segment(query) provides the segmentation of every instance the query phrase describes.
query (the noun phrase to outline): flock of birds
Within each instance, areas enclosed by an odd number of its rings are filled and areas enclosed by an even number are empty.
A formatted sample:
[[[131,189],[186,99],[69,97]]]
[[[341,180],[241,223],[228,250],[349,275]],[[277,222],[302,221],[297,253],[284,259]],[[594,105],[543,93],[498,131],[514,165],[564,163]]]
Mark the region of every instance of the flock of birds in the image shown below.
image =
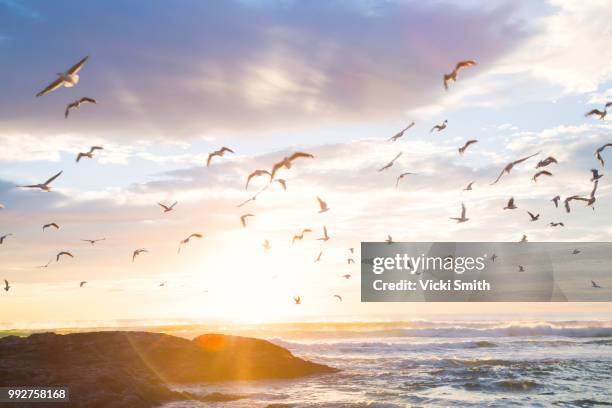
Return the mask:
[[[283,190],[287,190],[287,183],[285,179],[275,177],[281,169],[290,169],[298,159],[315,159],[312,154],[304,152],[296,152],[271,165],[270,169],[257,169],[246,176],[245,190],[248,190],[251,180],[257,177],[268,177],[268,183],[250,198],[237,205],[238,209],[255,199],[274,183],[278,183]],[[63,86],[69,88],[76,86],[79,82],[79,73],[90,57],[85,57],[63,73],[58,73],[56,79],[35,96],[39,97],[45,95]],[[594,167],[591,171],[592,188],[589,195],[573,195],[562,200],[567,213],[571,211],[570,202],[579,200],[594,209],[595,196],[599,180],[603,175]],[[456,82],[460,71],[478,64],[473,60],[459,61],[450,73],[443,75],[443,86],[448,91],[451,82]],[[533,183],[543,176],[550,177],[554,174],[548,170],[539,170],[558,163],[556,158],[551,156],[539,161],[535,167],[537,171],[532,177]],[[502,177],[508,174],[516,167],[541,153],[537,152],[508,163],[490,185],[494,185],[501,181]],[[42,183],[16,186],[20,188],[38,189],[44,192],[51,192],[51,184],[64,173],[60,171]],[[86,104],[97,104],[95,98],[83,97],[68,104],[65,109],[64,118],[68,118],[71,110],[77,109]],[[235,154],[234,150],[225,146],[208,154],[206,167],[210,166],[216,158],[221,158],[227,154]],[[604,120],[607,114],[607,109],[612,106],[612,102],[607,102],[602,110],[594,109],[586,113],[586,117],[596,117],[600,120]],[[85,152],[79,152],[75,159],[77,163],[84,158],[92,159],[96,151],[103,150],[103,146],[92,146]],[[469,222],[466,205],[461,203],[460,216],[449,218],[459,223]],[[414,126],[416,122],[412,122],[388,139],[389,142],[395,142],[402,138],[407,131]],[[193,239],[202,239],[203,234],[195,232],[179,242],[177,253]],[[611,147],[612,143],[606,143],[595,150],[595,156],[603,168],[605,164],[602,154],[607,147]],[[292,245],[304,239],[305,234],[314,232],[306,227],[291,238]],[[458,150],[459,155],[464,155],[469,147],[475,145],[479,140],[472,139],[466,141]],[[402,155],[401,150],[393,159],[379,169],[378,173],[390,169]],[[448,119],[430,128],[430,133],[444,131],[448,126]],[[171,204],[157,203],[164,213],[173,212],[178,201]],[[331,209],[321,197],[316,197],[321,214]],[[518,209],[514,197],[510,197],[503,210],[513,210]],[[55,257],[55,263],[64,257],[75,258],[70,251],[59,251]],[[240,221],[243,228],[247,228],[247,220],[255,215],[251,213],[240,214]],[[132,263],[141,255],[149,251],[145,248],[137,248],[132,253]],[[396,189],[405,177],[418,174],[404,171],[396,178]],[[331,238],[324,224],[322,236],[315,240],[326,242]],[[81,239],[93,246],[107,238]],[[43,231],[49,228],[60,229],[60,224],[52,222],[42,226]],[[540,219],[540,215],[527,210],[530,221],[535,222]],[[551,199],[555,207],[559,206],[562,197],[557,195]],[[549,222],[550,227],[564,227],[564,222]],[[293,302],[297,305],[302,304],[302,296],[293,296]],[[263,247],[266,251],[272,248],[269,240],[264,240]],[[0,245],[13,234],[0,235]],[[5,279],[4,291],[8,292],[12,285]],[[384,242],[391,245],[394,241],[389,234]],[[473,181],[466,186],[463,191],[472,191]],[[314,262],[319,263],[324,251],[320,251]],[[347,260],[348,266],[356,262],[350,256]],[[596,282],[591,281],[592,288],[602,288]],[[333,294],[334,298],[341,302],[343,298],[338,294]],[[84,287],[88,281],[79,281],[79,287]],[[526,242],[528,237],[524,234],[519,242]],[[525,266],[519,265],[519,272],[525,271]],[[342,275],[346,279],[350,279],[351,273]],[[497,257],[494,253],[490,259],[494,262]],[[47,268],[52,261],[38,268]],[[354,248],[349,248],[349,253],[354,254]],[[158,286],[166,286],[164,281]],[[0,204],[0,209],[4,208],[4,204]]]

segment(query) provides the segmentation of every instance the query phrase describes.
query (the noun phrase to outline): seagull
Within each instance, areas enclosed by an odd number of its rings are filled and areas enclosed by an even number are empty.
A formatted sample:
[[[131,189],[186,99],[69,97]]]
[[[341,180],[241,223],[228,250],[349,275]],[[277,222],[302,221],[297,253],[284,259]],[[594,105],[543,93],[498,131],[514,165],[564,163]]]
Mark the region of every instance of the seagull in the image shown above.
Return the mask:
[[[189,243],[191,238],[202,238],[203,236],[202,234],[198,233],[193,233],[190,235],[181,241],[180,241],[177,253],[180,253],[182,246],[188,243]]]
[[[380,172],[381,172],[393,166],[394,162],[404,153],[400,152],[388,163],[377,171]]]
[[[492,254],[491,259],[492,262],[496,262],[494,261],[499,257],[495,254]]]
[[[245,188],[245,190],[249,188],[248,187],[250,180],[254,177],[265,175],[267,175],[271,176],[271,174],[269,171],[265,170],[258,169],[253,172],[248,176]]]
[[[16,187],[23,188],[38,188],[42,190],[42,191],[49,192],[51,191],[51,187],[48,185],[52,182],[64,172],[60,170],[60,172],[53,176],[42,184],[28,185],[18,186]]]
[[[451,81],[456,82],[457,78],[458,71],[464,68],[470,67],[477,64],[477,62],[473,60],[464,60],[466,61],[462,61],[458,62],[453,70],[450,74],[444,74],[443,78],[443,82],[445,90],[448,90],[448,85],[449,81]]]
[[[537,152],[537,153],[527,156],[515,161],[511,162],[504,167],[497,178],[491,185],[493,185],[497,183],[501,178],[504,174],[504,173],[509,174],[515,165],[519,164],[539,154],[541,152]]]
[[[597,149],[595,153],[595,155],[598,161],[601,163],[602,167],[606,166],[605,165],[604,161],[601,155],[601,154],[607,147],[611,147],[612,145],[612,143],[607,143]]]
[[[229,148],[225,147],[221,147],[221,149],[215,151],[209,154],[207,160],[206,166],[208,167],[210,164],[213,157],[217,156],[222,157],[226,152],[235,153],[234,151]]]
[[[443,130],[447,127],[448,120],[444,120],[442,124],[438,125],[436,125],[431,128],[429,133],[432,133],[435,129],[438,133]]]
[[[388,244],[390,244],[394,242],[391,235],[388,235],[386,240],[384,241]]]
[[[11,233],[7,233],[9,234],[6,234],[2,236],[0,236],[0,245],[4,243],[4,240],[8,237],[14,235]]]
[[[283,167],[290,169],[293,161],[299,158],[315,158],[312,154],[301,152],[294,152],[291,156],[283,158],[281,161],[274,164],[270,176],[270,183],[274,178],[276,172]]]
[[[292,239],[292,244],[297,240],[301,240],[304,238],[304,234],[308,232],[312,232],[312,230],[310,229],[303,229],[303,231],[298,235],[294,235]]]
[[[537,182],[537,178],[543,175],[548,176],[552,176],[554,175],[550,172],[545,170],[544,170],[537,172],[532,178],[533,181],[536,182]]]
[[[558,162],[554,157],[550,156],[545,159],[539,161],[535,168],[537,169],[543,167],[545,167],[553,163],[558,164]]]
[[[530,221],[533,222],[538,220],[540,216],[540,214],[535,215],[529,211],[526,212],[529,214],[529,215],[531,219]]]
[[[79,162],[81,158],[86,157],[91,159],[92,157],[93,159],[93,154],[95,150],[103,150],[103,147],[99,146],[92,146],[88,152],[82,152],[78,153],[76,160],[77,164]]]
[[[468,140],[464,145],[463,147],[458,148],[458,151],[460,155],[463,155],[465,152],[468,146],[469,146],[478,142],[478,140]]]
[[[581,253],[581,251],[577,249],[573,249],[572,253],[573,255],[577,255],[577,254]]]
[[[349,248],[350,253],[353,254],[354,254],[354,248]]]
[[[563,227],[565,226],[563,222],[551,222],[548,224],[552,227],[556,227],[559,226]]]
[[[5,278],[4,281],[5,285],[4,289],[7,293],[11,287],[9,284],[9,283]]]
[[[46,228],[53,227],[56,229],[60,229],[60,227],[57,223],[53,222],[48,224],[43,225],[42,230],[44,231]]]
[[[560,200],[560,196],[558,195],[556,196],[552,199],[551,200],[554,204],[556,208],[558,208],[559,200]]]
[[[316,239],[319,240],[320,240],[325,242],[329,240],[330,238],[327,231],[326,226],[324,226],[323,229],[324,233],[323,237],[319,238]]]
[[[449,219],[455,220],[458,222],[456,223],[461,223],[465,222],[469,220],[469,218],[466,218],[466,208],[463,202],[461,206],[462,207],[461,216],[457,218],[458,217],[452,217]]]
[[[415,125],[415,123],[414,121],[409,124],[409,125],[393,136],[388,139],[388,141],[396,142],[399,138],[403,137],[405,131],[409,129]]]
[[[319,255],[318,256],[315,260],[314,263],[316,263],[320,262],[323,251],[320,251]]]
[[[335,299],[336,297],[341,303],[343,300],[341,296],[336,294],[337,295],[334,295]]]
[[[602,112],[598,109],[592,109],[592,110],[585,113],[584,115],[585,117],[594,116],[598,116],[599,121],[600,120],[604,120],[607,114],[607,110],[605,108]]]
[[[299,296],[295,297],[293,297],[294,302],[296,305],[300,305],[301,303],[301,297]]]
[[[248,213],[250,214],[245,214],[241,216],[240,217],[241,223],[244,229],[246,226],[246,218],[254,216],[254,214],[252,214]]]
[[[175,201],[174,203],[169,206],[166,205],[162,203],[158,202],[157,204],[161,207],[163,208],[163,212],[166,213],[172,211],[177,203],[179,202]]]
[[[472,190],[472,186],[474,183],[474,181],[473,181],[469,183],[466,188],[463,189],[463,191],[470,191]]]
[[[353,264],[355,263],[354,260],[355,259],[349,258],[347,260],[347,264]]]
[[[592,173],[592,178],[589,180],[593,182],[603,177],[605,175],[599,173],[597,169],[592,169],[590,170]]]
[[[37,268],[41,269],[44,268],[48,268],[48,266],[52,263],[52,259],[48,261],[47,264],[38,266]]]
[[[59,262],[61,256],[65,255],[66,256],[70,256],[68,257],[74,258],[74,257],[71,253],[66,251],[61,251],[63,252],[59,252],[56,256],[56,262]]]
[[[601,286],[597,284],[597,283],[592,280],[591,281],[592,288],[601,288]]]
[[[517,208],[515,204],[514,198],[512,196],[508,201],[507,205],[503,208],[504,210],[509,209],[507,210],[512,210]]]
[[[405,172],[401,174],[397,177],[396,184],[396,188],[398,188],[399,183],[401,179],[408,175],[415,175],[416,173],[409,172]]]
[[[82,104],[87,103],[97,104],[96,100],[92,98],[87,97],[83,97],[67,105],[65,112],[65,118],[66,120],[69,115],[69,111],[73,108],[78,109]]]
[[[282,185],[283,190],[287,191],[286,180],[282,179],[275,179],[273,180],[277,182]]]
[[[521,265],[519,265],[519,269],[518,272],[525,272],[525,270],[523,266]]]
[[[165,286],[166,282],[163,282],[159,284],[159,287],[161,287]]]
[[[143,248],[141,248],[134,251],[133,250],[133,254],[132,261],[134,262],[136,257],[142,253],[145,253],[149,251]]]
[[[341,276],[348,280],[349,278],[350,280],[351,276],[350,274],[346,274]]]
[[[519,242],[528,242],[527,235],[524,234]]]
[[[58,78],[50,84],[44,89],[35,95],[38,97],[42,96],[62,86],[67,87],[72,87],[78,84],[79,80],[79,76],[78,73],[82,68],[89,57],[87,56],[81,60],[69,69],[64,73],[58,73]]]
[[[317,195],[317,199],[320,208],[319,213],[323,213],[329,210],[330,209],[325,201],[324,201],[319,197]]]
[[[269,241],[270,240],[265,240],[264,244],[263,245],[264,249],[267,250],[271,249],[271,247]]]
[[[87,282],[88,281],[81,281],[79,285],[79,287],[80,287],[82,288]]]
[[[106,240],[104,239],[106,238],[102,238],[100,239],[81,239],[81,241],[88,242],[93,246],[97,242]]]

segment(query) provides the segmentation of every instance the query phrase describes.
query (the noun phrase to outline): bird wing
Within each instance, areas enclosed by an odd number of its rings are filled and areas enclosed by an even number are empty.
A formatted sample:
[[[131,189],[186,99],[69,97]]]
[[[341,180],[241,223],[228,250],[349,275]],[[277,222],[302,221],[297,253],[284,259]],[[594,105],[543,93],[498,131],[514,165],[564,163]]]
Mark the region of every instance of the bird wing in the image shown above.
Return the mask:
[[[95,99],[87,97],[82,97],[80,100],[81,103],[86,102],[90,103],[97,104],[97,101]]]
[[[75,102],[68,104],[65,111],[65,117],[66,119],[69,115],[69,112],[71,108],[73,108],[78,104]]]
[[[96,150],[101,150],[105,149],[101,146],[91,146],[89,152],[89,153],[93,153]]]
[[[466,208],[464,204],[465,203],[462,203],[462,207],[461,218],[465,218],[466,212]]]
[[[495,181],[489,185],[493,185],[495,184],[500,180],[503,175],[505,171],[506,167],[504,167]]]
[[[537,152],[537,153],[527,156],[513,162],[511,163],[514,165],[521,163],[539,154],[541,152]]]
[[[70,68],[68,69],[67,74],[73,75],[71,74],[77,74],[82,68],[89,57],[87,56],[81,60]]]
[[[84,153],[80,153],[77,155],[76,162],[79,162],[82,157],[86,156],[86,154]]]
[[[171,209],[167,206],[161,203],[158,203],[159,207],[160,205],[164,210],[168,210]]]
[[[590,197],[594,197],[596,191],[598,186],[598,180],[595,180],[594,183],[593,188],[590,194]]]
[[[473,60],[464,60],[466,61],[461,61],[457,63],[455,67],[455,71],[459,71],[460,69],[472,66],[477,64],[477,62]]]
[[[604,113],[596,109],[594,109],[590,111],[585,113],[585,117],[591,116],[597,114],[597,115],[601,115]]]
[[[194,237],[198,238],[202,238],[203,236],[203,235],[198,233],[194,233],[192,234],[187,238],[189,239]]]
[[[208,167],[209,166],[212,159],[212,157],[214,157],[215,156],[217,152],[213,152],[208,155],[206,166]]]
[[[392,159],[391,164],[393,164],[403,153],[404,152],[400,152]]]
[[[299,158],[313,158],[315,157],[311,154],[302,152],[294,152],[288,159],[288,161],[292,161]]]
[[[232,149],[226,147],[222,147],[220,150],[221,154],[222,153],[226,152],[235,153]]]
[[[64,80],[59,77],[57,79],[50,84],[44,89],[35,95],[38,97],[42,96],[58,88],[62,85],[63,81]]]
[[[327,205],[326,204],[321,198],[317,196],[317,199],[319,203],[320,208],[322,209],[326,208]]]
[[[63,173],[63,171],[60,171],[60,172],[53,176],[44,183],[42,184],[46,185],[50,184],[53,181]]]

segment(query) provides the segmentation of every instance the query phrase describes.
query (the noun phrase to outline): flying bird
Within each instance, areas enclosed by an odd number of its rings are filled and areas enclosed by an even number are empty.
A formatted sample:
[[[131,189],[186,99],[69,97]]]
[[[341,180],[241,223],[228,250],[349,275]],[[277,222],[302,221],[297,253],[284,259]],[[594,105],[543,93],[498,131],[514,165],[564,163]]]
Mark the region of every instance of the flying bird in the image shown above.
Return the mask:
[[[550,156],[540,161],[539,161],[535,168],[537,169],[543,167],[545,167],[553,163],[558,164],[558,162],[554,157]]]
[[[594,181],[598,180],[604,176],[603,174],[599,174],[598,170],[596,169],[591,169],[590,171],[592,172],[592,176],[590,180],[590,181],[594,182]]]
[[[529,211],[526,212],[528,213],[530,217],[530,221],[533,222],[538,220],[540,216],[540,214],[535,215]]]
[[[519,268],[518,272],[525,272],[525,268],[521,265],[519,265],[518,268]]]
[[[581,253],[581,251],[577,249],[573,249],[572,253],[573,255],[577,255],[577,254]]]
[[[496,262],[494,261],[499,257],[495,254],[492,254],[491,259],[492,262]]]
[[[97,104],[96,100],[92,98],[87,97],[83,97],[69,104],[68,104],[65,110],[65,118],[66,120],[69,115],[70,109],[79,109],[81,105],[85,104],[86,103]]]
[[[515,209],[518,207],[515,204],[514,198],[512,196],[508,201],[507,205],[503,208],[504,210],[508,209],[509,210]]]
[[[394,242],[391,235],[388,235],[385,241],[388,244],[392,244]]]
[[[539,154],[541,152],[537,152],[537,153],[527,156],[515,161],[508,163],[500,173],[496,180],[492,183],[490,184],[492,185],[496,184],[501,178],[504,174],[509,174],[515,165],[519,164]]]
[[[612,146],[612,143],[607,143],[597,149],[595,153],[595,155],[598,161],[601,163],[602,167],[606,166],[605,165],[605,163],[601,155],[602,152],[608,147]]]
[[[41,189],[41,190],[46,192],[50,192],[51,190],[50,184],[58,177],[64,172],[60,170],[60,172],[53,176],[49,179],[43,183],[41,184],[28,185],[18,186],[16,187],[23,188],[36,188]]]
[[[429,133],[432,133],[435,129],[438,133],[440,132],[446,128],[448,123],[448,120],[444,120],[442,124],[436,125],[431,128]]]
[[[301,303],[301,297],[299,296],[295,297],[293,297],[293,300],[296,305],[300,305]]]
[[[88,242],[93,246],[97,242],[106,240],[104,239],[106,238],[102,238],[100,239],[81,239],[81,241]]]
[[[44,232],[46,228],[53,227],[56,229],[60,229],[60,227],[57,223],[53,222],[51,223],[50,223],[43,225],[42,229]]]
[[[134,262],[136,257],[140,255],[141,253],[145,253],[149,251],[143,248],[141,248],[134,251],[133,252],[132,261]]]
[[[458,148],[458,151],[460,155],[463,155],[468,147],[472,144],[474,144],[478,142],[478,140],[468,140],[462,147]]]
[[[349,279],[351,278],[351,274],[345,274],[341,276],[348,280]]]
[[[552,176],[554,175],[550,172],[545,170],[544,170],[537,172],[532,178],[533,181],[536,182],[537,182],[537,178],[544,175],[547,176]]]
[[[354,264],[355,262],[353,258],[348,258],[347,260],[347,264]]]
[[[324,226],[323,229],[324,233],[323,237],[319,238],[316,239],[319,240],[320,240],[325,242],[329,240],[330,238],[327,231],[326,226]]]
[[[337,295],[334,295],[335,299],[336,297],[341,303],[343,300],[341,296],[336,294]]]
[[[248,176],[245,188],[245,190],[248,189],[248,184],[249,186],[250,180],[254,177],[256,177],[266,175],[271,176],[271,174],[269,171],[265,170],[258,169],[253,172]]]
[[[97,150],[103,150],[103,147],[101,146],[92,146],[88,152],[81,152],[77,154],[76,160],[77,164],[79,162],[81,158],[86,157],[91,159],[92,157],[93,159],[93,153]]]
[[[4,280],[5,285],[4,289],[7,293],[11,287],[9,283],[5,278]]]
[[[159,202],[157,204],[162,208],[164,213],[166,213],[172,211],[177,203],[179,202],[175,201],[174,203],[169,206]]]
[[[329,210],[330,209],[325,201],[324,201],[319,197],[317,195],[317,199],[320,208],[319,213],[323,213]]]
[[[7,233],[9,234],[6,234],[2,236],[0,236],[0,245],[4,243],[4,240],[8,237],[14,235],[11,233]]]
[[[584,114],[585,117],[594,116],[598,116],[599,121],[600,120],[604,120],[607,114],[607,110],[605,108],[602,112],[598,109],[592,109]]]
[[[527,235],[524,234],[519,242],[528,242]]]
[[[551,199],[551,200],[554,204],[557,209],[558,207],[558,205],[560,200],[560,196],[558,195]]]
[[[270,246],[269,240],[265,240],[264,244],[263,245],[264,249],[267,250],[271,249],[271,244]]]
[[[475,182],[473,181],[471,182],[467,185],[468,186],[464,188],[463,191],[470,191],[472,190],[472,186]]]
[[[63,252],[59,252],[56,256],[56,262],[59,262],[61,256],[68,256],[72,258],[74,258],[73,254],[70,254],[72,253],[65,251],[61,251]]]
[[[593,288],[600,288],[602,287],[595,282],[596,281],[591,280],[592,289]]]
[[[415,125],[415,123],[414,121],[409,124],[409,125],[393,136],[388,139],[388,141],[396,142],[399,138],[403,137],[405,131],[409,129]]]
[[[552,227],[556,227],[560,226],[563,227],[565,226],[563,222],[551,222],[548,224]]]
[[[461,61],[456,64],[454,69],[453,70],[450,74],[444,74],[443,77],[443,82],[445,90],[448,90],[448,83],[451,81],[455,83],[457,79],[457,75],[460,70],[464,68],[470,67],[477,64],[477,62],[473,60],[464,60],[466,61]]]
[[[273,180],[277,182],[282,185],[283,190],[287,191],[286,180],[282,179],[275,179]]]
[[[354,248],[349,248],[350,253],[353,254],[354,254]]]
[[[254,216],[254,214],[252,214],[248,213],[250,214],[245,214],[241,216],[240,217],[241,223],[244,229],[246,226],[246,218]]]
[[[394,162],[404,153],[400,152],[388,163],[377,171],[380,172],[381,172],[393,166]]]
[[[38,97],[42,96],[57,89],[62,86],[67,87],[73,87],[78,84],[80,78],[78,74],[82,68],[89,57],[87,56],[81,60],[77,63],[71,67],[64,73],[57,73],[58,78],[47,86],[47,87],[35,95]]]
[[[88,281],[81,281],[79,285],[79,287],[80,287],[82,288],[87,282]]]
[[[313,231],[310,229],[303,229],[303,231],[299,234],[294,235],[292,239],[292,244],[297,240],[301,240],[304,238],[304,234]]]
[[[318,256],[315,260],[314,263],[316,263],[320,262],[323,251],[320,251],[319,255]]]
[[[401,174],[397,177],[396,184],[396,188],[398,188],[399,183],[405,176],[410,175],[415,175],[416,173],[409,172],[405,172]]]
[[[462,207],[461,216],[459,217],[452,217],[449,219],[455,220],[459,223],[461,223],[465,222],[469,220],[469,218],[466,218],[466,208],[463,202],[461,206]]]
[[[180,241],[177,253],[180,253],[182,246],[188,243],[189,243],[191,238],[202,238],[203,236],[202,234],[198,233],[192,233],[186,238],[181,241]]]
[[[208,155],[206,166],[208,167],[210,164],[213,157],[217,156],[222,157],[227,152],[231,153],[235,153],[234,151],[229,148],[225,147],[222,147],[222,148],[213,152]]]
[[[301,152],[294,152],[291,156],[283,158],[284,159],[274,164],[270,176],[270,183],[274,178],[276,172],[283,167],[290,169],[292,165],[292,162],[299,158],[315,158],[312,154]]]

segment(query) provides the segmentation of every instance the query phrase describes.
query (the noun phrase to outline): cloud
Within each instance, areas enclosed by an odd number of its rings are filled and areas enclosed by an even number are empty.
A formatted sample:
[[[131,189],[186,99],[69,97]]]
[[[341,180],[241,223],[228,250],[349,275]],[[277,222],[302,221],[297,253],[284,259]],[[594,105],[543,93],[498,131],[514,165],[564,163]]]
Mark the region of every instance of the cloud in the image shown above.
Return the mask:
[[[207,3],[178,2],[169,13],[164,2],[152,1],[145,4],[116,6],[106,3],[84,3],[76,7],[69,3],[34,3],[30,6],[45,17],[44,21],[25,21],[15,16],[5,17],[5,32],[16,39],[6,46],[14,61],[0,68],[0,74],[7,79],[8,88],[3,91],[0,121],[5,129],[16,131],[26,126],[33,133],[93,132],[107,138],[182,137],[226,131],[248,134],[280,128],[303,127],[348,121],[365,121],[402,115],[408,110],[438,99],[442,92],[441,75],[458,60],[468,56],[478,58],[485,66],[506,53],[525,38],[520,28],[512,22],[513,8],[508,5],[491,8],[471,8],[450,4],[427,5],[416,2],[385,2],[374,8],[347,1],[326,1],[250,4],[234,1]],[[81,73],[81,82],[75,90],[62,89],[41,98],[31,96],[53,78],[53,73],[66,68],[85,54],[91,54],[91,59]],[[75,112],[66,122],[61,114],[66,103],[82,95],[97,97],[99,105]],[[70,38],[70,48],[66,48],[64,38]]]

